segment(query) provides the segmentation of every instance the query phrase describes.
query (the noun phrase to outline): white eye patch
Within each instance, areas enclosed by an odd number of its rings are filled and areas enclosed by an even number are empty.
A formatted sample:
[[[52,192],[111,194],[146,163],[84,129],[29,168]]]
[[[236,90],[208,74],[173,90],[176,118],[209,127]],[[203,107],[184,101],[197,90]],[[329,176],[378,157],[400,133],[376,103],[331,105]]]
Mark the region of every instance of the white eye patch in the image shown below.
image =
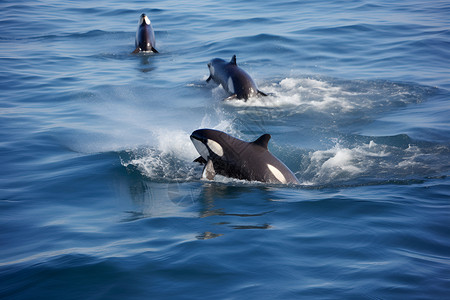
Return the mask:
[[[270,171],[275,177],[278,180],[282,183],[285,184],[286,182],[286,180],[283,174],[275,167],[269,164],[267,164],[267,166]]]
[[[208,139],[207,142],[208,147],[210,148],[212,152],[219,156],[223,156],[223,149],[220,144],[216,142],[213,140]]]
[[[152,24],[151,23],[150,19],[146,16],[144,17],[139,19],[139,25],[142,25],[144,22],[148,25]]]

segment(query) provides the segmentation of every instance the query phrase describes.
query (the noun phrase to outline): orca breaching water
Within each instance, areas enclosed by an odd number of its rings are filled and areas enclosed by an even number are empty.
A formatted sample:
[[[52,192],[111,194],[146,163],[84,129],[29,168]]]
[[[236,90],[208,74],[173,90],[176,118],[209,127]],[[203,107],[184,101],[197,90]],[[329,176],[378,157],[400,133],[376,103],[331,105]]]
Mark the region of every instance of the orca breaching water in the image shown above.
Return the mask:
[[[239,99],[247,100],[251,97],[259,95],[264,96],[268,95],[258,90],[257,86],[249,74],[239,67],[237,66],[236,59],[236,55],[234,55],[228,64],[225,60],[218,58],[214,58],[207,64],[210,72],[210,76],[207,80],[208,83],[211,79],[216,83],[221,85],[225,90],[231,94],[226,100]]]
[[[194,161],[205,165],[202,177],[204,179],[213,180],[216,174],[237,179],[277,184],[299,184],[298,180],[292,172],[277,158],[268,151],[268,143],[271,137],[268,133],[261,136],[256,140],[252,142],[246,142],[233,137],[221,131],[210,129],[200,129],[193,132],[190,137],[195,147],[201,156]]]
[[[155,48],[156,41],[155,40],[155,35],[152,27],[151,22],[144,12],[139,19],[137,33],[136,31],[135,47],[136,47],[133,53],[146,52],[150,52],[159,53]]]

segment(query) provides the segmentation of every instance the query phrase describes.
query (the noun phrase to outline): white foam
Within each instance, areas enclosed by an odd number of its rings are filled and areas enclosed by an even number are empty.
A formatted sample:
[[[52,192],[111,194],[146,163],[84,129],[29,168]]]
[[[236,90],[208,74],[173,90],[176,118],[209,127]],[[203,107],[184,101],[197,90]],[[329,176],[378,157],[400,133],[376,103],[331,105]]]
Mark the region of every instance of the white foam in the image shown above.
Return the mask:
[[[356,176],[364,171],[364,166],[360,165],[356,158],[356,153],[350,149],[341,148],[337,146],[329,150],[313,152],[310,157],[311,162],[309,167],[310,171],[314,170],[315,173],[313,182],[325,182],[329,180],[338,179],[345,176],[347,178]]]
[[[174,156],[180,159],[188,161],[198,156],[198,153],[195,148],[190,139],[190,133],[183,130],[158,129],[156,132],[157,140],[157,145],[156,149],[163,154],[169,154]]]
[[[277,83],[266,85],[261,85],[260,90],[270,95],[266,97],[252,97],[246,102],[239,100],[226,101],[229,105],[237,106],[270,107],[284,107],[295,106],[298,111],[305,111],[311,109],[321,111],[326,110],[349,111],[355,108],[355,104],[348,100],[348,96],[354,94],[343,90],[342,87],[331,85],[329,82],[317,79],[305,78],[286,78]]]
[[[122,159],[121,164],[126,167],[135,167],[142,175],[152,179],[163,180],[189,180],[196,179],[196,165],[192,164],[191,161],[185,161],[173,154],[163,153],[153,148],[146,148],[142,149],[138,149],[128,150],[129,159]]]
[[[332,148],[328,150],[320,150],[309,153],[309,164],[305,173],[312,177],[304,181],[303,184],[324,184],[336,181],[350,180],[370,171],[374,164],[381,161],[390,155],[386,150],[386,146],[378,146],[375,142],[371,141],[369,143],[350,148],[343,147],[338,143]]]
[[[319,185],[340,182],[349,182],[362,177],[374,180],[381,178],[387,179],[392,178],[402,178],[402,179],[421,174],[425,175],[433,172],[439,170],[440,166],[439,162],[435,161],[435,152],[439,149],[432,149],[433,154],[428,154],[429,149],[411,146],[405,149],[401,147],[381,144],[370,141],[371,142],[349,147],[343,147],[337,142],[335,146],[327,150],[319,150],[310,152],[305,158],[303,162],[306,168],[301,175],[302,184],[309,185]],[[449,151],[445,149],[442,151]]]
[[[329,78],[285,78],[278,82],[272,83],[260,84],[260,90],[270,95],[266,97],[256,96],[244,101],[238,99],[227,101],[227,105],[239,107],[275,107],[287,109],[292,113],[302,113],[311,111],[322,113],[329,115],[345,114],[357,112],[361,114],[372,116],[374,111],[386,110],[390,107],[421,101],[423,96],[411,87],[406,85],[400,85],[390,82],[364,81],[346,81]]]
[[[122,160],[122,164],[126,167],[132,166],[138,169],[141,174],[152,179],[165,180],[192,180],[199,179],[202,167],[198,164],[193,164],[192,161],[200,155],[190,139],[191,132],[180,129],[159,128],[154,130],[155,142],[152,146],[132,149],[127,151],[131,159]],[[230,126],[229,120],[221,120],[218,124],[216,119],[215,123],[209,118],[205,117],[202,121],[200,128],[205,128],[205,127],[222,130]],[[220,154],[219,148],[215,150]]]

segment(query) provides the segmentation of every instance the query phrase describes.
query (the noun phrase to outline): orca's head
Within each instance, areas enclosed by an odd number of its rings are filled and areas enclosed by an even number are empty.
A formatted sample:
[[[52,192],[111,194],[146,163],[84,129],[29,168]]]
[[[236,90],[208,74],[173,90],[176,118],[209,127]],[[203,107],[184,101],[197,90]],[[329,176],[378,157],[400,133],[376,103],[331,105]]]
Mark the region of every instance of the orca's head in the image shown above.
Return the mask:
[[[140,17],[139,20],[138,25],[140,26],[145,25],[143,26],[148,25],[152,24],[151,23],[150,20],[146,15],[144,12]]]
[[[218,58],[215,58],[213,59],[207,63],[208,68],[211,76],[215,76],[216,70],[218,69],[219,65],[223,64],[226,62],[222,59]]]
[[[220,157],[224,157],[224,150],[225,144],[229,136],[226,134],[220,131],[209,129],[200,129],[193,132],[190,137],[195,147],[200,155],[206,160],[216,156]]]

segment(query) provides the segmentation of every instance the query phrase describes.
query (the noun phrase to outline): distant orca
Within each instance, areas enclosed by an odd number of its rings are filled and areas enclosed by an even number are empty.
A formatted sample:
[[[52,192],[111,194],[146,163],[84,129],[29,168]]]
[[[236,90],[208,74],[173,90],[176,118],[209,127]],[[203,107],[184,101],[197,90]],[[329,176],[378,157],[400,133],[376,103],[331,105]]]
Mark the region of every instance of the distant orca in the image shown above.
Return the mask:
[[[246,100],[251,97],[258,95],[266,96],[268,95],[260,91],[259,91],[255,83],[248,73],[247,73],[242,69],[237,66],[236,59],[236,55],[234,55],[229,63],[219,58],[214,58],[207,64],[210,72],[210,76],[207,80],[208,83],[212,79],[215,83],[223,85],[221,86],[232,95],[226,99],[244,99]]]
[[[144,12],[139,19],[138,28],[136,34],[135,45],[136,49],[132,53],[146,52],[150,52],[159,53],[155,48],[155,35],[152,27],[151,22]]]
[[[194,145],[201,156],[194,161],[205,165],[203,172],[202,178],[210,180],[213,180],[216,174],[239,179],[271,183],[294,184],[299,184],[299,182],[293,173],[279,160],[268,151],[268,143],[271,137],[268,133],[261,136],[253,142],[247,142],[240,140],[220,131],[209,129],[200,129],[193,132],[190,137]]]

